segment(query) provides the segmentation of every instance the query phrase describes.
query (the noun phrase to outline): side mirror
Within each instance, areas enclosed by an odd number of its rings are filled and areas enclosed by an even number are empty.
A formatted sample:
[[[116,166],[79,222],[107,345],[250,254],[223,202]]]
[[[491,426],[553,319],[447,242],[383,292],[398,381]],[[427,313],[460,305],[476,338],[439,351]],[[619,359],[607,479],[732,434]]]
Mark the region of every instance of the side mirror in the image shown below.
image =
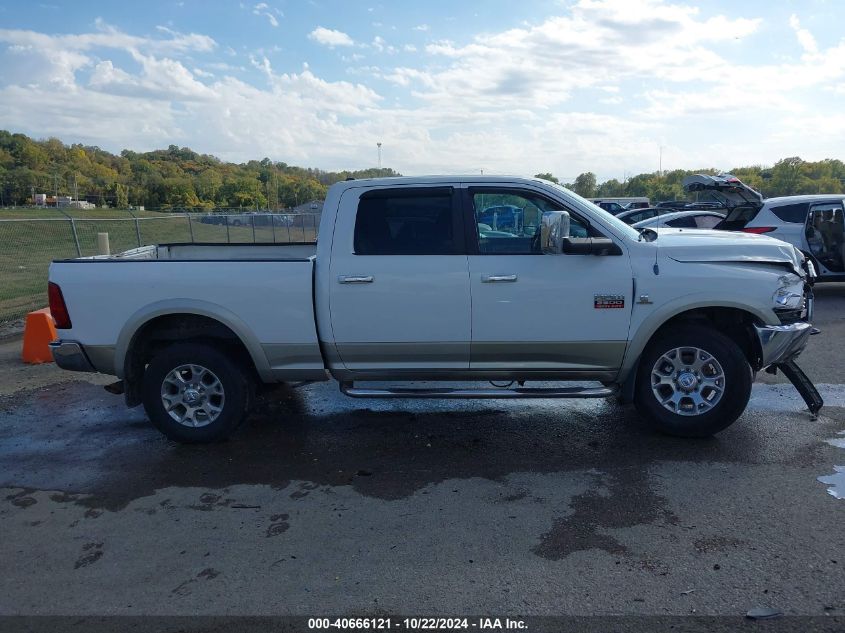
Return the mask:
[[[566,254],[579,255],[614,256],[622,255],[622,249],[610,239],[602,237],[572,238],[567,237],[563,239],[562,248],[562,252]]]
[[[570,224],[570,216],[568,212],[564,211],[548,211],[543,213],[541,228],[541,249],[544,254],[561,254],[563,251],[563,240],[569,236]]]

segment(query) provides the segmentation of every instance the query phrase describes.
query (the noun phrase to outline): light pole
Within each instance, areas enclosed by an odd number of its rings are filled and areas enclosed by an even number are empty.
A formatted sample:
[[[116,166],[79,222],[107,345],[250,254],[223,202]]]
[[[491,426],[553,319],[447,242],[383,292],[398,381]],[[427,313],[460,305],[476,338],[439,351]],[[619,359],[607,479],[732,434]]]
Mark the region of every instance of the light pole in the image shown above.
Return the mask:
[[[379,171],[381,170],[382,166],[382,154],[381,150],[382,146],[382,142],[378,141],[380,142],[375,143],[377,144],[378,160],[378,167]]]

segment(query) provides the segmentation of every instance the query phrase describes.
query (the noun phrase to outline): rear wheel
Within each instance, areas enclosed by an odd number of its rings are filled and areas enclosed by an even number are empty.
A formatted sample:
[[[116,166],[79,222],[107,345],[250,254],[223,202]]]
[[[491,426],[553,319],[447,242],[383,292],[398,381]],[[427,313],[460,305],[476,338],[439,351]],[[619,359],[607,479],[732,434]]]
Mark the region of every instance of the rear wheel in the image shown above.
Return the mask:
[[[638,374],[634,402],[638,412],[658,430],[667,434],[690,437],[704,437],[712,435],[730,426],[744,411],[750,397],[753,374],[743,352],[736,343],[713,328],[694,324],[682,324],[660,335],[649,344],[641,359]]]
[[[246,369],[238,361],[208,344],[200,343],[182,343],[164,349],[153,358],[146,369],[143,380],[143,401],[146,412],[155,426],[170,439],[185,443],[203,443],[219,441],[229,436],[246,417],[251,398],[251,386]]]

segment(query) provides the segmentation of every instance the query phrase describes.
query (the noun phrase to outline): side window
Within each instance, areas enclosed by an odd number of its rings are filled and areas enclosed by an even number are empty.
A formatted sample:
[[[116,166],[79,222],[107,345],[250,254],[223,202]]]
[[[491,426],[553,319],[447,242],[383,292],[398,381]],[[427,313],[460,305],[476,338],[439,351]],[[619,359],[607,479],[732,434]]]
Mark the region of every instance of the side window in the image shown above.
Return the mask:
[[[359,201],[354,232],[354,250],[356,255],[434,255],[457,254],[465,251],[456,236],[456,222],[458,218],[454,208],[452,190],[447,188],[409,191],[379,190],[363,194]]]
[[[694,217],[689,216],[685,217],[679,218],[665,222],[665,225],[670,227],[677,228],[697,228],[696,222]]]
[[[723,218],[719,216],[711,215],[706,216],[699,216],[695,218],[697,228],[704,229],[711,229],[721,222]]]
[[[472,204],[479,246],[479,253],[484,254],[542,254],[539,237],[542,215],[545,211],[564,210],[562,207],[542,197],[527,192],[487,189],[470,189],[469,193]],[[589,237],[589,230],[587,224],[572,215],[570,221],[570,237]]]
[[[808,203],[802,203],[798,204],[783,205],[775,207],[771,207],[771,210],[774,215],[784,222],[804,224],[807,218],[808,212]]]

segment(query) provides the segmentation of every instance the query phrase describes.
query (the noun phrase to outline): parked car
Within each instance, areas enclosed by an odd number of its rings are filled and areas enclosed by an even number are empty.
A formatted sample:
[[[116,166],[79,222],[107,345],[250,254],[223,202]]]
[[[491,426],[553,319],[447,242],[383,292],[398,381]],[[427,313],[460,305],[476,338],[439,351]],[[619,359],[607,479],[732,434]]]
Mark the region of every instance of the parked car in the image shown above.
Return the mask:
[[[593,204],[595,204],[604,210],[614,215],[617,215],[622,212],[626,210],[626,207],[619,203],[615,202],[602,201],[598,201]]]
[[[665,227],[672,228],[681,228],[712,229],[725,219],[725,215],[710,211],[676,211],[655,216],[651,218],[643,220],[632,225],[636,229]]]
[[[684,209],[691,202],[683,200],[676,200],[672,201],[664,201],[656,203],[654,206],[661,209]]]
[[[442,176],[344,181],[329,188],[317,244],[166,244],[144,247],[113,256],[54,261],[49,270],[49,302],[60,338],[51,345],[56,363],[64,369],[110,373],[122,379],[109,389],[124,393],[128,406],[143,404],[152,423],[170,438],[183,442],[211,442],[230,435],[249,412],[256,383],[338,380],[343,393],[354,398],[613,398],[634,403],[643,417],[663,432],[684,436],[708,436],[730,426],[746,408],[755,371],[774,365],[790,377],[814,413],[822,406],[821,398],[795,363],[811,332],[813,278],[799,250],[766,236],[695,231],[638,231],[561,186],[541,180],[493,176]],[[495,197],[510,199],[514,208],[540,211],[540,224],[533,233],[502,231],[482,221]],[[515,381],[506,387],[363,386],[366,381]],[[575,386],[524,386],[525,381],[578,382]],[[479,224],[510,235],[483,236]]]
[[[697,175],[684,178],[684,186],[687,191],[707,192],[722,202],[728,209],[726,219],[714,228],[721,230],[728,230],[767,235],[787,242],[800,249],[813,263],[818,273],[820,281],[845,281],[845,194],[809,195],[789,196],[764,199],[761,194],[730,175],[716,176]]]
[[[693,202],[686,205],[683,209],[690,210],[709,210],[720,211],[727,212],[724,204],[717,202],[700,202]]]
[[[624,211],[616,216],[619,219],[627,224],[631,225],[644,220],[652,218],[662,213],[666,213],[668,210],[654,207],[649,207],[647,208],[633,209]]]

